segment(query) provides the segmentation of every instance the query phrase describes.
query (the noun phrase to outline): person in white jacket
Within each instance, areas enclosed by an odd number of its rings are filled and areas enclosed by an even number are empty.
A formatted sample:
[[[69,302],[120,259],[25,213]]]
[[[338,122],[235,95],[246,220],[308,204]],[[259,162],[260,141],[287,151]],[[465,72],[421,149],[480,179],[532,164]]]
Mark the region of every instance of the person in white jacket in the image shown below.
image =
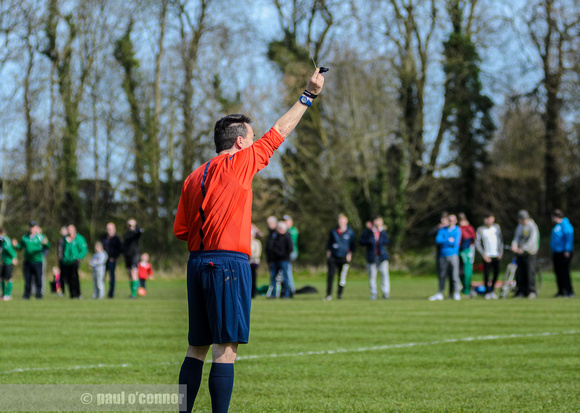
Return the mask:
[[[489,213],[484,217],[484,225],[477,228],[476,233],[475,247],[484,260],[484,284],[486,288],[485,299],[498,299],[494,291],[495,284],[497,281],[499,273],[499,264],[503,254],[504,247],[502,233],[500,226],[495,222],[495,218],[493,214]],[[490,270],[493,270],[493,276],[490,284]]]
[[[90,264],[93,274],[93,282],[94,292],[92,298],[97,299],[102,299],[105,293],[104,288],[104,281],[107,259],[108,261],[108,256],[104,249],[103,244],[99,241],[95,243],[95,252],[91,259]]]
[[[519,224],[516,229],[512,243],[512,251],[516,254],[517,262],[516,282],[517,284],[516,297],[527,297],[531,299],[536,298],[535,281],[536,255],[539,249],[539,231],[537,225],[526,210],[519,210],[518,217]]]

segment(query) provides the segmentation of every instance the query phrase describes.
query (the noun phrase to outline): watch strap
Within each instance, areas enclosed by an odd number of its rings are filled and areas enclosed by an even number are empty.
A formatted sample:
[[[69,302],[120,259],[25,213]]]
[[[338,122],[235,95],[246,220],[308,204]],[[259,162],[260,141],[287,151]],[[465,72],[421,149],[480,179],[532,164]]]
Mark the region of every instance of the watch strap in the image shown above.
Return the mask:
[[[306,89],[305,89],[303,93],[303,95],[304,95],[312,99],[316,99],[318,95],[311,92]]]
[[[299,101],[301,103],[305,105],[306,106],[311,107],[312,105],[312,101],[304,94],[300,96]]]

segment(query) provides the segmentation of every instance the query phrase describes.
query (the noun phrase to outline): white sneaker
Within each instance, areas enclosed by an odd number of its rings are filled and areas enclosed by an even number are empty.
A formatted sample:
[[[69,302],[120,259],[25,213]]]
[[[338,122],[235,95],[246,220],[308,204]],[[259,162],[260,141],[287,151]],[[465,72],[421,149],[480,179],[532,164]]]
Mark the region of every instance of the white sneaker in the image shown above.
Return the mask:
[[[436,294],[430,297],[429,296],[429,301],[433,301],[444,300],[444,297],[442,293],[436,293]]]
[[[455,292],[453,296],[453,299],[456,301],[460,301],[461,299],[460,293],[459,292]]]
[[[326,296],[328,297],[323,298],[323,301],[331,301],[332,299],[332,297],[330,296]]]
[[[491,294],[490,293],[486,293],[485,295],[485,299],[488,300],[492,299],[491,298]]]
[[[498,299],[498,297],[493,291],[490,295],[491,299]]]

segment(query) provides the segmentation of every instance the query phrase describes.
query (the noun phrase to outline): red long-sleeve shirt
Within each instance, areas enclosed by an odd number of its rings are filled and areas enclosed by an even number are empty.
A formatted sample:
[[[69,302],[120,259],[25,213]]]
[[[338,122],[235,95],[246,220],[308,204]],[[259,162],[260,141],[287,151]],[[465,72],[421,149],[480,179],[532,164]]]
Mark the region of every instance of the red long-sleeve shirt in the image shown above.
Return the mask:
[[[256,173],[267,165],[274,152],[285,139],[273,128],[251,146],[232,155],[228,154],[219,155],[194,170],[184,182],[173,228],[175,236],[179,239],[187,241],[189,251],[214,250],[238,251],[250,255],[251,251],[252,181]]]
[[[459,227],[461,231],[461,237],[460,250],[466,249],[470,247],[475,241],[476,233],[474,228],[470,225],[463,225]]]
[[[140,279],[144,279],[151,278],[154,274],[153,267],[152,269],[152,264],[149,262],[144,262],[140,261],[138,265],[138,278]]]

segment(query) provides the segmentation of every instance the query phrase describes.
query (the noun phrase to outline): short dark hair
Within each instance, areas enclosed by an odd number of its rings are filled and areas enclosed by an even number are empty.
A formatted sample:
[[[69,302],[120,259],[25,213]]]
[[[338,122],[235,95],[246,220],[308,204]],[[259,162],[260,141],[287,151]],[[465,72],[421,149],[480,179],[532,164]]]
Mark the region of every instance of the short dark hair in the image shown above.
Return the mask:
[[[238,136],[246,137],[248,130],[246,124],[251,123],[251,119],[247,116],[240,114],[233,114],[231,115],[227,115],[216,122],[214,132],[214,140],[216,148],[216,154],[233,147]]]
[[[552,216],[558,218],[564,218],[564,214],[560,209],[556,209],[552,212]]]

